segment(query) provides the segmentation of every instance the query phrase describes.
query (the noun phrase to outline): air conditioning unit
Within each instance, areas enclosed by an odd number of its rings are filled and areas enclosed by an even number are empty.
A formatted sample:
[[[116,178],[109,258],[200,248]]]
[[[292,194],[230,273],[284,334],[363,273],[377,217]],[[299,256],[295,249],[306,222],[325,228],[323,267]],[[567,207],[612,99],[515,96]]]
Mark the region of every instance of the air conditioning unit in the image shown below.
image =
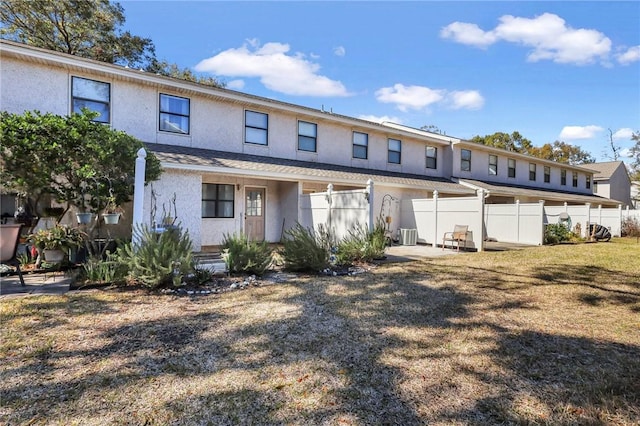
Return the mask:
[[[417,229],[400,229],[400,243],[401,245],[405,245],[412,246],[417,244]]]

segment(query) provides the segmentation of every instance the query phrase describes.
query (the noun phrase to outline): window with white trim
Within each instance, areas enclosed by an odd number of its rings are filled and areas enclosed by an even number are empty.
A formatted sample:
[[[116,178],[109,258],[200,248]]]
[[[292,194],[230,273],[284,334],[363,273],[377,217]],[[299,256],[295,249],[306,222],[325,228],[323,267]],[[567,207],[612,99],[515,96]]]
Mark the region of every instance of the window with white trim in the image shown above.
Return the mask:
[[[535,181],[536,179],[536,164],[534,163],[530,163],[529,166],[529,180],[531,181]]]
[[[550,167],[548,166],[544,166],[544,182],[546,183],[550,183]]]
[[[591,177],[592,176],[588,175],[586,177],[586,189],[590,189],[591,187]]]
[[[72,100],[72,111],[75,113],[81,113],[83,108],[85,108],[100,114],[92,120],[102,123],[110,123],[110,83],[103,82],[72,76],[72,88],[71,92]]]
[[[561,177],[560,181],[561,185],[565,186],[567,183],[567,171],[563,169],[562,171],[561,169]]]
[[[572,172],[572,186],[574,187],[578,187],[578,173],[576,172]]]

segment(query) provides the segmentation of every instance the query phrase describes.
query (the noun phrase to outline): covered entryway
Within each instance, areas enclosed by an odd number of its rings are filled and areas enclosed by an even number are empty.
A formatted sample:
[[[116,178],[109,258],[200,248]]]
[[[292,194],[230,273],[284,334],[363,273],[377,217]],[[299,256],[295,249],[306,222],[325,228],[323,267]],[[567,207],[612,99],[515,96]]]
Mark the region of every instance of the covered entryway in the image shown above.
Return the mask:
[[[265,219],[264,221],[265,192],[264,188],[246,187],[245,190],[245,233],[249,240],[254,241],[265,241]]]

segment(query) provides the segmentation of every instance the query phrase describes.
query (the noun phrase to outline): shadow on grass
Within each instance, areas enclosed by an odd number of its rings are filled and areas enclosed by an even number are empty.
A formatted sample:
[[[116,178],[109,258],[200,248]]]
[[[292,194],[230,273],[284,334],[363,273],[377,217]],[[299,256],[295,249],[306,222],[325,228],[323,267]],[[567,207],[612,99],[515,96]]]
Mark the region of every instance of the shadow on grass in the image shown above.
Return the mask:
[[[567,412],[568,407],[582,410],[623,411],[623,418],[637,417],[640,371],[638,347],[547,334],[532,330],[513,332],[506,325],[475,318],[482,309],[512,311],[536,308],[516,297],[492,298],[481,290],[496,283],[503,271],[462,269],[451,278],[464,281],[470,278],[476,287],[469,288],[440,281],[445,269],[428,262],[403,265],[402,270],[336,278],[316,277],[294,280],[282,285],[297,290],[281,298],[278,286],[259,299],[234,299],[232,293],[221,297],[228,313],[233,299],[233,313],[223,314],[217,299],[196,299],[183,314],[150,320],[143,320],[105,329],[98,337],[105,342],[87,349],[51,351],[23,366],[18,374],[28,379],[4,385],[0,396],[7,409],[15,414],[9,423],[21,423],[36,417],[57,419],[70,403],[134,389],[162,378],[189,381],[210,378],[212,385],[205,390],[195,389],[166,398],[173,390],[165,389],[153,403],[166,417],[166,424],[180,420],[187,424],[308,424],[337,423],[346,414],[351,424],[390,424],[417,425],[429,422],[475,424],[510,423],[580,423],[580,412]],[[109,359],[121,359],[115,372],[92,368],[86,374],[61,383],[42,379],[72,362],[96,364]],[[439,365],[453,376],[436,377],[437,383],[401,388],[410,378],[413,362]],[[266,312],[259,321],[227,326],[264,303],[276,301],[294,313],[280,316]],[[108,406],[96,405],[96,417],[108,410],[133,419],[136,412],[128,403],[129,394]],[[486,365],[464,371],[464,357],[473,357],[476,346],[499,371],[483,371]],[[531,414],[519,412],[522,395],[536,401],[549,419],[532,419]],[[441,393],[452,402],[458,398],[473,401],[461,407],[439,402],[447,409],[424,412]],[[472,376],[490,395],[460,395],[465,389],[464,375]],[[68,310],[79,315],[110,313],[110,308],[87,300],[87,307]],[[225,376],[246,378],[233,384],[218,384]],[[315,393],[319,393],[316,403],[299,407]],[[469,339],[469,349],[448,347],[453,344],[466,344]],[[388,357],[393,354],[401,361],[389,362]],[[470,332],[476,329],[487,330],[476,335]],[[588,421],[598,417],[589,412]],[[131,309],[144,309],[144,303]]]

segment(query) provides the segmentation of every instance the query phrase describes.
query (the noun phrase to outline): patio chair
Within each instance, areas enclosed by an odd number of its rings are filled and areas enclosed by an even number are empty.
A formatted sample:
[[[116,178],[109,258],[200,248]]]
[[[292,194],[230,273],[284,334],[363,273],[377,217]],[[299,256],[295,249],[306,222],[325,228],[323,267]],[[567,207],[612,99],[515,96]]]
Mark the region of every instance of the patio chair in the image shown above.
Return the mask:
[[[443,237],[442,250],[444,251],[446,242],[450,240],[453,249],[453,243],[455,242],[457,246],[457,251],[459,251],[461,243],[464,243],[464,247],[466,251],[468,229],[468,225],[455,225],[453,232],[445,232]]]
[[[16,256],[20,237],[20,233],[22,225],[18,224],[2,224],[0,227],[0,263],[9,264],[13,264],[16,268],[22,286],[26,286],[24,280],[20,267],[20,263]]]

